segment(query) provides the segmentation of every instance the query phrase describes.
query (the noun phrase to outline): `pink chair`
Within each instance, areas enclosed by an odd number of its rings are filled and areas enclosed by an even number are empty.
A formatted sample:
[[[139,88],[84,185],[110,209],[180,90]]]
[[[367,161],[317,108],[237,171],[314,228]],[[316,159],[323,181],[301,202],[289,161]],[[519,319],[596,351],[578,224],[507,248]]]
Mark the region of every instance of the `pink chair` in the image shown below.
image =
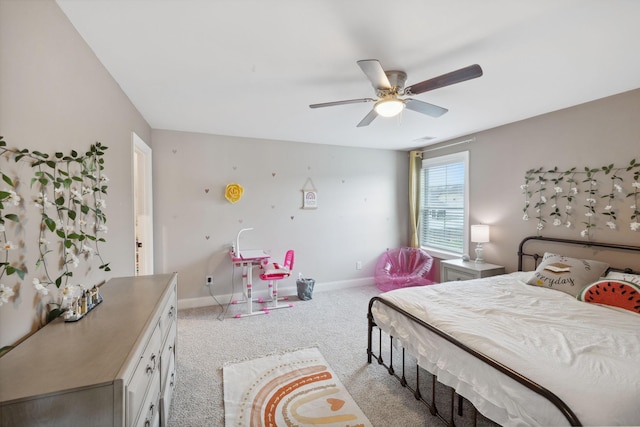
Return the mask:
[[[259,276],[261,280],[269,282],[269,295],[270,301],[274,304],[271,306],[266,306],[262,309],[267,312],[271,309],[286,308],[293,307],[293,304],[282,305],[278,305],[278,300],[287,300],[287,297],[278,297],[278,281],[288,278],[291,274],[294,263],[294,250],[288,250],[285,255],[284,264],[274,263],[268,263],[261,265],[261,272]]]
[[[425,251],[419,248],[405,247],[399,248],[388,250],[380,256],[376,264],[374,275],[376,284],[380,290],[384,292],[403,287],[429,285],[435,283],[426,278],[430,271],[433,264],[433,258]]]

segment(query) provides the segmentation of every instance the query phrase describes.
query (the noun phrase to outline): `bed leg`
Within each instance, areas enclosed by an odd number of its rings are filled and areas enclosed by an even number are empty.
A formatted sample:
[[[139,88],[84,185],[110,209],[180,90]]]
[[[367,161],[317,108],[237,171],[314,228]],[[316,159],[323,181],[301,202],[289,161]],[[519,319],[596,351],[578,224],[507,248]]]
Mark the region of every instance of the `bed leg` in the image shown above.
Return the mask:
[[[390,336],[389,343],[390,346],[389,357],[390,355],[389,360],[388,372],[391,376],[392,375],[395,373],[393,366],[393,338],[394,337]]]
[[[382,332],[383,331],[379,330],[379,353],[377,359],[379,364],[383,364],[382,345]]]
[[[435,399],[436,389],[435,391],[436,385],[436,379],[435,375],[432,375],[432,383],[431,388],[432,386],[431,399],[431,404],[429,407],[430,412],[432,415],[436,415],[437,413],[436,403]]]
[[[403,346],[402,351],[402,376],[400,380],[401,385],[404,387],[406,387],[407,386],[407,382],[405,374],[405,367],[406,363],[405,358],[405,350]]]
[[[456,394],[454,389],[452,387],[451,389],[450,409],[449,414],[450,412],[449,421],[449,425],[454,425],[454,414],[455,398]]]
[[[418,400],[422,400],[422,396],[420,390],[419,370],[420,369],[418,364],[416,362],[416,388],[414,393],[414,397]]]
[[[461,418],[463,415],[463,398],[461,395],[457,395],[458,397],[458,414]]]
[[[372,344],[373,324],[372,317],[369,313],[368,318],[368,337],[367,358],[367,363],[371,364],[372,362]]]

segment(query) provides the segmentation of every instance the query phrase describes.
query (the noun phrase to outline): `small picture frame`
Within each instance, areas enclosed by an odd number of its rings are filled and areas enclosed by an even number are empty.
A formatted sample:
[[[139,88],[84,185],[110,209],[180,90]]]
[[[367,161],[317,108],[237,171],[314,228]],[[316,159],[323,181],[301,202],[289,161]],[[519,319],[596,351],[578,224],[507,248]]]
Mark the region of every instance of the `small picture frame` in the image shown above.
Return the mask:
[[[303,209],[316,209],[318,206],[318,197],[317,190],[303,190]]]

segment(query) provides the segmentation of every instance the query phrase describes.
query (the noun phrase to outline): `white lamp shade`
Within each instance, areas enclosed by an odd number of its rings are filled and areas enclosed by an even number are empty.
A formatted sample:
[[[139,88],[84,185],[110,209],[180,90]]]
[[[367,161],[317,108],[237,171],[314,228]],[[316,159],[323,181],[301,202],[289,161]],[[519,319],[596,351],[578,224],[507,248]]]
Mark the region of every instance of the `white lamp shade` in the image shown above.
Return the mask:
[[[482,224],[478,225],[471,225],[471,241],[475,243],[485,243],[490,242],[490,229],[489,225]]]
[[[401,100],[395,99],[384,99],[379,101],[374,105],[374,109],[378,115],[385,117],[392,117],[400,113],[404,108],[405,104]]]

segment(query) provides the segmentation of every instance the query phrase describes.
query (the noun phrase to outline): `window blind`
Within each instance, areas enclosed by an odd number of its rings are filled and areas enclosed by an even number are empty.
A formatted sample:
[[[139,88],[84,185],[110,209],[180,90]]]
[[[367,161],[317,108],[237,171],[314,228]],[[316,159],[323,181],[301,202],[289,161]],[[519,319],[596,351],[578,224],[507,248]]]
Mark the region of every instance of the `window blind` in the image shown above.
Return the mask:
[[[421,246],[463,255],[465,247],[466,191],[466,160],[458,156],[446,156],[442,158],[424,162],[421,171],[420,210],[421,217],[420,240]]]

